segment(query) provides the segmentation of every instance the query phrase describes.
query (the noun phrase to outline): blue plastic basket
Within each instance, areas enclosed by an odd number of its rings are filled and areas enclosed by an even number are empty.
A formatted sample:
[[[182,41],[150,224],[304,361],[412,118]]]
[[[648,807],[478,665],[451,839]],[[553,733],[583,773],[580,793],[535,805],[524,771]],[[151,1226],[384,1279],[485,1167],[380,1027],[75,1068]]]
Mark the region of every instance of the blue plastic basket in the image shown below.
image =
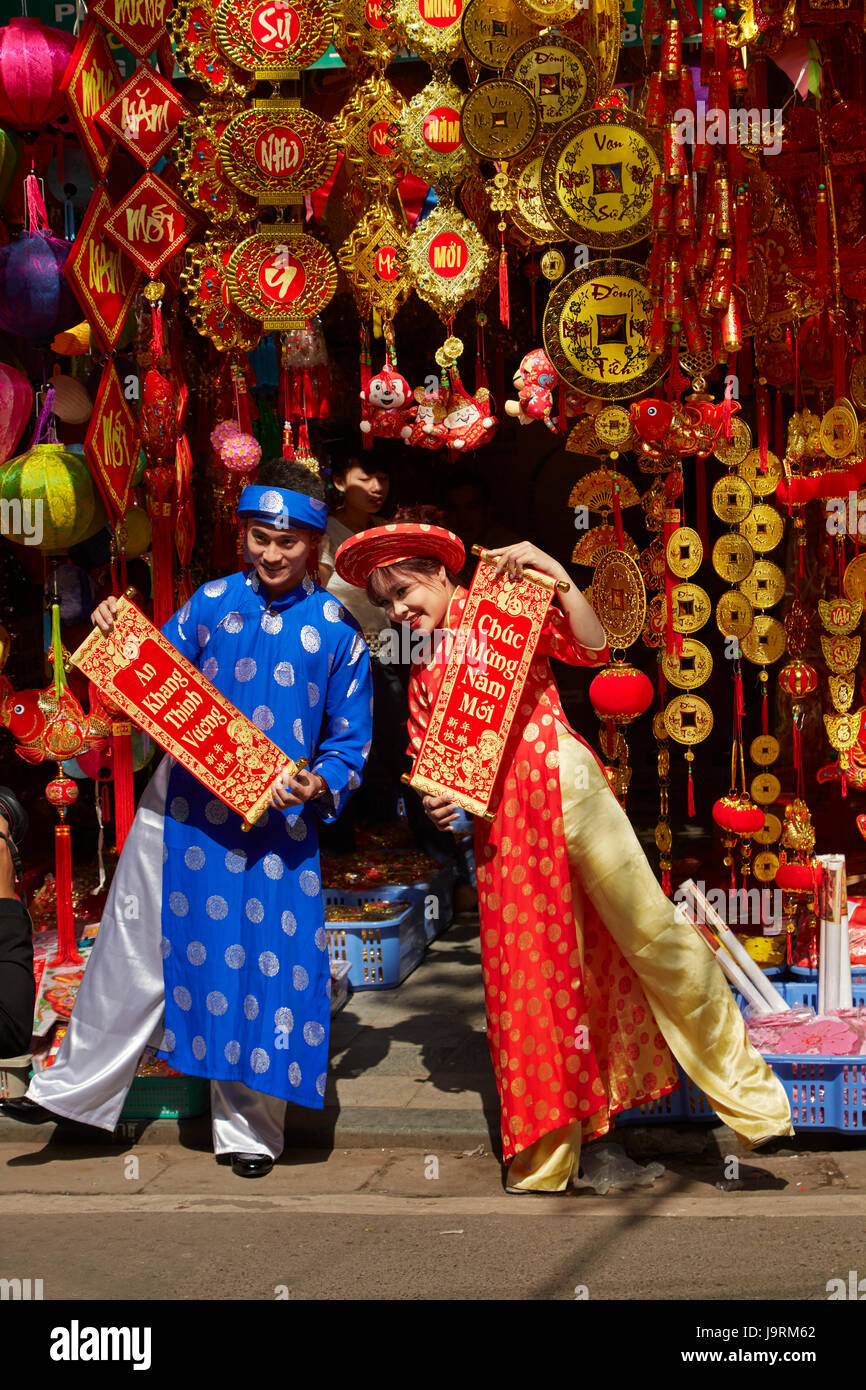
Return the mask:
[[[799,967],[791,965],[789,970],[795,981],[817,982],[818,976],[818,970],[805,967]],[[866,988],[866,967],[861,966],[857,967],[852,967],[852,989]]]
[[[400,916],[388,921],[327,921],[325,925],[328,937],[330,958],[335,961],[346,961],[350,964],[349,981],[355,990],[393,987],[401,983],[419,963],[424,954],[427,942],[424,928],[423,905],[412,901]],[[325,902],[330,905],[357,906],[356,894],[347,892],[343,895],[331,889],[325,893]],[[395,901],[391,898],[367,894],[363,901]]]
[[[842,1057],[772,1054],[764,1058],[784,1086],[791,1105],[792,1121],[796,1130],[817,1130],[866,1135],[866,1055]],[[716,1117],[707,1097],[679,1068],[681,1089],[663,1098],[629,1110],[616,1117],[616,1124],[688,1123],[713,1121]],[[777,986],[788,1004],[817,1006],[817,982],[781,981]],[[866,1004],[866,987],[854,985],[854,1005]],[[740,1008],[745,1002],[738,996]]]
[[[392,885],[372,886],[368,889],[323,889],[323,901],[326,906],[339,905],[353,905],[358,906],[371,901],[406,901],[419,907],[427,944],[450,924],[453,916],[453,893],[455,872],[452,866],[443,866],[440,871],[432,875],[430,879],[403,885]],[[426,908],[430,899],[435,903],[437,915],[428,915]],[[351,983],[358,987],[353,977]]]

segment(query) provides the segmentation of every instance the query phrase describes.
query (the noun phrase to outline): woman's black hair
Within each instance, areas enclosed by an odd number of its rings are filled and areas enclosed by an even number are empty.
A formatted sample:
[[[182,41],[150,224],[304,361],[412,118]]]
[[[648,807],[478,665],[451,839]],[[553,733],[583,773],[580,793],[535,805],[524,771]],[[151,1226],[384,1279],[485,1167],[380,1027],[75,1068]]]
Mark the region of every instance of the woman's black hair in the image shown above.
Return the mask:
[[[320,501],[325,501],[325,489],[321,478],[309,468],[300,463],[280,458],[272,458],[261,463],[256,473],[256,485],[277,487],[308,496]]]

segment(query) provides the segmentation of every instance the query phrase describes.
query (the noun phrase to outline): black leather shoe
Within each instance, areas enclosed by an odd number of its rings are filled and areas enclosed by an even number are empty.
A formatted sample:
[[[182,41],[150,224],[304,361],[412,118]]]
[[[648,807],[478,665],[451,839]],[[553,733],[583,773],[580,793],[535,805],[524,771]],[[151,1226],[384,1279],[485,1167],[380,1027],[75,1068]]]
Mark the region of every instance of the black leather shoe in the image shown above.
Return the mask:
[[[261,1177],[267,1175],[273,1168],[274,1161],[269,1155],[235,1153],[232,1157],[232,1170],[235,1175],[247,1178]]]
[[[0,1114],[17,1120],[25,1124],[34,1125],[58,1121],[59,1117],[41,1105],[24,1097],[20,1099],[8,1099],[0,1101]]]
[[[22,864],[18,850],[20,843],[28,828],[29,818],[14,793],[8,787],[0,786],[0,813],[8,823],[8,835],[2,822],[0,822],[0,839],[5,840],[8,846],[17,878],[19,882],[23,876]]]

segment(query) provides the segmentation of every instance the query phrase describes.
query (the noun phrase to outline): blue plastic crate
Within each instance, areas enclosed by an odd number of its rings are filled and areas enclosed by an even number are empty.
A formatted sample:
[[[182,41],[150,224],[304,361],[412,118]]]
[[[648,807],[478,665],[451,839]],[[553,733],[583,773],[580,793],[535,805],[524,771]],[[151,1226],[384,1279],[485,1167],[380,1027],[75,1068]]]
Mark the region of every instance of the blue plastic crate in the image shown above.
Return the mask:
[[[451,866],[443,866],[440,871],[432,875],[430,879],[403,885],[386,885],[372,886],[368,889],[343,889],[323,888],[323,901],[325,906],[340,905],[352,905],[359,906],[371,901],[406,901],[419,907],[427,944],[450,924],[453,916],[453,893],[455,873]],[[438,910],[438,917],[428,917],[424,909],[429,898],[435,898]]]
[[[794,1130],[814,1130],[866,1134],[866,1055],[839,1057],[769,1054],[764,1058],[784,1086],[791,1105]],[[713,1121],[717,1118],[706,1096],[679,1068],[681,1089],[659,1100],[629,1110],[616,1117],[616,1124],[688,1123]],[[817,981],[781,981],[777,987],[789,1004],[817,1007]],[[866,986],[853,986],[854,1005],[866,1004]],[[740,1007],[745,1006],[742,998],[737,995]]]
[[[817,983],[818,975],[818,970],[805,967],[799,967],[791,965],[789,970],[795,981],[805,981]],[[852,989],[866,988],[866,967],[852,967]]]
[[[326,921],[330,958],[334,961],[346,961],[350,964],[349,981],[354,990],[394,987],[401,983],[422,959],[427,945],[423,916],[423,905],[413,901],[400,916],[388,921]],[[325,894],[326,905],[358,906],[353,893],[340,894],[332,890]],[[379,896],[367,895],[363,901],[395,901]]]

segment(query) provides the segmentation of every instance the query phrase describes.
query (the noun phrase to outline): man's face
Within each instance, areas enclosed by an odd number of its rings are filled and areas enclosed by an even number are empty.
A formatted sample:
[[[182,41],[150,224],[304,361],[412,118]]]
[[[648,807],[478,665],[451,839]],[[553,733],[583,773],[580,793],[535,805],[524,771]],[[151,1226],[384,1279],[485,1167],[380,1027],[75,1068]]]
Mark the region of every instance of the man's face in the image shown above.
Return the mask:
[[[306,572],[307,560],[317,535],[309,530],[301,528],[281,528],[258,522],[251,522],[247,524],[245,541],[247,556],[271,597],[278,597],[295,587],[302,581]]]
[[[481,539],[486,528],[488,510],[486,502],[481,491],[475,486],[469,484],[456,488],[449,496],[449,511],[453,530],[460,536],[467,548]]]

